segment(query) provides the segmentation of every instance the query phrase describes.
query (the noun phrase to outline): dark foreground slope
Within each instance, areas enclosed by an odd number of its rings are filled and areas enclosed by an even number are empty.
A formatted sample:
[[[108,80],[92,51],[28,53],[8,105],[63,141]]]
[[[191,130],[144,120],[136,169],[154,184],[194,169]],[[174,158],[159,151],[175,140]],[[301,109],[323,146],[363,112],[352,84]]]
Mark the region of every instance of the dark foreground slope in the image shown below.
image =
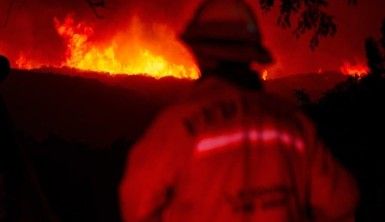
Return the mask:
[[[137,137],[151,120],[160,107],[168,103],[164,99],[173,100],[166,89],[170,88],[177,92],[180,91],[176,85],[166,80],[156,82],[152,79],[144,77],[134,77],[129,80],[126,86],[122,86],[122,82],[115,84],[113,79],[109,82],[103,82],[97,79],[35,72],[14,71],[4,86],[2,91],[16,128],[38,140],[44,139],[51,135],[56,135],[69,140],[84,142],[96,146],[102,146],[122,137],[133,139]],[[177,84],[184,84],[182,81]]]
[[[29,175],[38,180],[37,188],[43,201],[38,201],[31,199],[31,195],[20,195],[18,201],[25,204],[20,204],[20,215],[25,214],[29,221],[40,221],[27,213],[32,202],[46,203],[45,209],[62,221],[76,222],[77,221],[112,222],[120,220],[116,189],[121,175],[128,149],[142,133],[157,113],[165,106],[173,102],[188,92],[194,86],[192,81],[169,78],[158,80],[141,76],[117,76],[111,77],[103,74],[74,72],[70,70],[60,74],[51,71],[22,71],[14,70],[1,89],[2,95],[6,102],[13,121],[18,145],[24,150],[32,163],[31,168],[27,170]],[[303,89],[309,92],[311,97],[317,98],[332,85],[339,81],[341,77],[337,75],[305,75],[274,80],[266,81],[266,89],[277,93],[295,102],[294,90]]]
[[[167,78],[157,80],[149,77],[139,76],[111,76],[95,73],[78,73],[70,75],[36,71],[13,71],[2,90],[16,128],[38,140],[42,140],[51,135],[56,135],[68,140],[82,142],[96,146],[104,146],[119,138],[134,140],[139,136],[158,111],[163,107],[174,101],[190,90],[193,85],[192,81]],[[321,94],[335,85],[338,81],[342,81],[345,77],[334,73],[324,74],[313,74],[301,75],[265,81],[266,89],[283,96],[290,100],[295,101],[294,90],[304,90],[313,98],[318,98]]]

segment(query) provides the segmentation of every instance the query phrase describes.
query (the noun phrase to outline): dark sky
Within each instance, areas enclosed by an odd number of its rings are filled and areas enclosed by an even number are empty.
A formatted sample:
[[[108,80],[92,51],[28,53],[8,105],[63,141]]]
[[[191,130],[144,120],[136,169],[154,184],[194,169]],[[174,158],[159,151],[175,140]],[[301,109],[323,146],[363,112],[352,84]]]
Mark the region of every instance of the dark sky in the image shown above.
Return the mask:
[[[12,60],[21,50],[36,60],[43,60],[59,61],[63,59],[65,47],[53,28],[53,17],[64,18],[67,14],[72,13],[74,17],[92,24],[96,27],[96,35],[101,39],[106,38],[128,24],[128,20],[133,14],[137,14],[150,24],[151,22],[165,23],[178,31],[182,30],[196,7],[202,1],[188,0],[107,0],[106,8],[99,12],[105,17],[98,20],[84,1],[76,0],[0,0],[0,52],[7,54]],[[275,25],[276,17],[276,10],[269,13],[262,13],[257,5],[258,0],[248,0],[249,4],[254,8],[257,14],[266,45],[272,52],[277,62],[270,68],[275,76],[280,76],[295,73],[314,72],[320,69],[325,70],[336,69],[345,62],[365,62],[363,46],[364,39],[369,36],[379,37],[379,31],[382,18],[385,18],[385,0],[358,0],[358,6],[348,6],[345,0],[331,0],[328,9],[335,17],[338,27],[337,36],[322,40],[320,45],[313,53],[308,46],[309,36],[304,36],[299,40],[294,37],[291,30],[282,30]],[[11,13],[6,24],[8,10],[11,5]]]

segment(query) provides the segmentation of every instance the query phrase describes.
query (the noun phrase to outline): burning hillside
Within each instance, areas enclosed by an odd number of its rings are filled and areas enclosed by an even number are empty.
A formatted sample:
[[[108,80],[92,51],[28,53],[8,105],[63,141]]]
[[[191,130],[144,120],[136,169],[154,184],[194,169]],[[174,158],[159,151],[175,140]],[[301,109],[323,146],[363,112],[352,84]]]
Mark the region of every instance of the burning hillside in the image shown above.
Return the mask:
[[[49,64],[54,67],[65,66],[82,70],[104,72],[112,74],[119,74],[123,73],[132,74],[148,74],[156,78],[160,78],[166,76],[172,76],[178,78],[187,78],[196,79],[199,75],[199,69],[195,64],[193,58],[187,50],[177,38],[174,31],[164,25],[158,24],[154,24],[149,31],[141,22],[140,17],[133,17],[129,26],[113,36],[106,41],[98,42],[92,39],[94,32],[93,27],[83,22],[76,22],[72,16],[67,16],[62,20],[55,18],[53,20],[56,31],[62,39],[66,46],[65,59],[61,64]],[[20,55],[16,62],[17,68],[24,69],[40,68],[43,64],[29,60],[24,55]],[[146,32],[152,32],[151,38],[146,37]]]

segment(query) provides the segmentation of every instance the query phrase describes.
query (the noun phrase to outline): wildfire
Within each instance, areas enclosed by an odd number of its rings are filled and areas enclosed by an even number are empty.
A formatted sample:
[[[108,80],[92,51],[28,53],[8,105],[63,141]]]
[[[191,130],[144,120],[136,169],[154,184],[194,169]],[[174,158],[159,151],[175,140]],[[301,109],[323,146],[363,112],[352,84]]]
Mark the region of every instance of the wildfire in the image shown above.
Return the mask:
[[[106,41],[99,42],[92,40],[95,31],[93,27],[83,22],[77,22],[70,16],[68,16],[62,21],[54,17],[54,25],[57,32],[64,42],[66,46],[65,59],[62,64],[50,65],[56,67],[61,67],[65,66],[82,70],[105,72],[111,74],[140,74],[149,75],[156,78],[161,78],[167,76],[172,76],[178,78],[186,78],[195,79],[199,77],[199,70],[190,53],[177,38],[174,31],[161,24],[153,24],[150,30],[142,24],[138,17],[133,17],[130,26],[118,33],[113,34],[110,39]],[[30,62],[24,55],[20,55],[16,63],[19,68],[29,69],[41,66]],[[151,32],[151,38],[145,37],[146,32]]]
[[[340,70],[343,74],[348,75],[362,77],[368,74],[369,72],[369,68],[365,65],[361,64],[357,64],[353,65],[347,62],[340,67]]]

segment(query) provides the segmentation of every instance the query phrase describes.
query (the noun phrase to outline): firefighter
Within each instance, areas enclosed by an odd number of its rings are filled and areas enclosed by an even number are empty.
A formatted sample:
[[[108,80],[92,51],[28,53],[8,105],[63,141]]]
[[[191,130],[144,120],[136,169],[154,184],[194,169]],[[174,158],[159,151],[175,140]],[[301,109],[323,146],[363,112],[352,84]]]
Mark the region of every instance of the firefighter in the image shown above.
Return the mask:
[[[119,188],[121,211],[124,221],[208,222],[219,221],[255,221],[276,222],[289,221],[293,222],[314,221],[353,221],[358,199],[358,193],[355,181],[343,166],[336,161],[317,135],[314,126],[302,113],[285,101],[262,90],[260,78],[248,67],[251,61],[263,64],[272,63],[272,57],[263,45],[256,21],[246,4],[238,0],[213,0],[204,2],[199,8],[196,15],[182,36],[183,40],[189,45],[196,56],[201,69],[202,77],[188,98],[164,110],[156,119],[144,136],[133,148],[128,157],[126,170]]]
[[[58,221],[49,206],[46,197],[41,188],[33,165],[27,151],[21,146],[17,142],[11,118],[5,103],[0,95],[0,221],[28,221],[32,222],[37,221]],[[5,57],[0,55],[0,84],[9,76],[11,70],[9,60]]]

